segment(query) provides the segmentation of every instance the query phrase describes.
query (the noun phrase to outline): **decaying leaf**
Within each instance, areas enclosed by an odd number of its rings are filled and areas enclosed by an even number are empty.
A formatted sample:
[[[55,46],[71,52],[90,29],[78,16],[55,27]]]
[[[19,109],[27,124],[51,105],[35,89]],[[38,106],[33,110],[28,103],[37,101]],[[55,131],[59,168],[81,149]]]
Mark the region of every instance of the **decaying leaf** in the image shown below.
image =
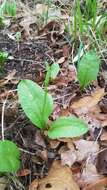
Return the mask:
[[[95,164],[94,164],[91,162],[87,162],[87,163],[83,169],[81,176],[81,178],[79,182],[78,180],[79,184],[82,184],[79,186],[83,187],[87,185],[97,181],[98,179],[99,181],[100,176],[97,171]]]
[[[100,140],[103,141],[107,141],[107,131],[103,131],[100,137]]]
[[[66,150],[61,153],[61,161],[63,165],[67,165],[71,167],[75,162],[82,162],[80,161],[85,160],[91,155],[93,157],[95,156],[95,152],[96,154],[99,150],[99,146],[97,142],[84,140],[81,139],[81,140],[74,141],[74,144],[76,148],[75,150],[73,146],[71,146],[71,149],[66,151]]]
[[[38,145],[44,148],[46,148],[46,145],[43,137],[40,132],[41,131],[36,131],[35,138],[34,137],[34,142]]]
[[[75,102],[71,105],[71,110],[72,110],[79,115],[84,114],[88,112],[95,106],[96,106],[101,99],[105,94],[104,89],[102,88],[98,88],[100,89],[96,89],[91,95],[92,96],[86,96]]]
[[[85,187],[83,190],[105,190],[105,188],[107,185],[107,177],[102,177],[98,179],[94,182]]]
[[[46,12],[48,8],[48,6],[44,4],[39,4],[39,3],[36,5],[35,12],[37,15],[43,15],[45,12],[46,14]]]
[[[50,143],[49,141],[51,149],[54,149],[58,147],[60,143],[60,141],[56,140],[50,140]]]
[[[23,20],[20,22],[20,26],[24,28],[23,29],[28,33],[26,34],[30,35],[31,28],[30,27],[31,24],[35,24],[37,20],[36,21],[36,17],[29,13],[24,17],[23,16]]]
[[[61,166],[60,162],[59,161],[55,161],[52,166],[52,167],[49,172],[47,177],[43,178],[45,179],[35,180],[33,181],[29,188],[29,190],[49,190],[47,189],[54,190],[79,190],[79,188],[75,181],[74,181],[71,170],[66,166]]]
[[[68,165],[70,168],[77,160],[77,158],[76,151],[67,150],[67,151],[61,153],[61,161],[62,165]]]
[[[15,78],[16,70],[14,68],[4,79],[6,80],[0,80],[0,86],[2,86],[8,84],[8,83],[10,80],[13,84],[14,82],[13,83],[14,79],[17,85],[18,81],[19,80],[15,80]]]
[[[37,18],[34,10],[30,10],[30,8],[26,5],[20,1],[18,4],[19,10],[22,10],[19,12],[19,16],[17,15],[20,19],[22,16],[21,22],[19,24],[23,29],[26,33],[27,36],[30,36],[31,27],[30,29],[31,24],[36,24],[37,20]]]
[[[78,153],[77,154],[79,160],[82,160],[88,157],[89,155],[93,155],[99,151],[99,147],[98,142],[94,141],[96,142],[92,141],[89,141],[81,139],[82,140],[75,141],[74,143],[76,147]]]
[[[97,160],[97,169],[100,174],[107,174],[107,148],[103,149],[98,153]]]
[[[17,176],[20,177],[26,176],[30,174],[32,172],[28,169],[24,169],[22,170],[17,172]]]

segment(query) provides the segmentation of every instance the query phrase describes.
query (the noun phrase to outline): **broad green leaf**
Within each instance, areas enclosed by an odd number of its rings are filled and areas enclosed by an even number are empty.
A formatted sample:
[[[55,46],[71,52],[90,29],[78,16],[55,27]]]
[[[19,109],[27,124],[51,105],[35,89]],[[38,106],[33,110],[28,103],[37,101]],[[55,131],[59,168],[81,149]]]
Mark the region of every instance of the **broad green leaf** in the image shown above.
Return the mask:
[[[16,1],[14,0],[7,0],[5,5],[5,9],[9,16],[15,16],[16,14]]]
[[[0,141],[0,172],[15,172],[19,169],[20,165],[20,155],[19,150],[16,145],[12,142],[8,140],[3,140],[5,141]]]
[[[57,75],[59,72],[60,68],[58,63],[53,63],[51,66],[51,75],[50,73],[51,77],[50,75],[51,80],[55,79]]]
[[[51,124],[50,128],[48,132],[48,136],[53,139],[60,138],[64,138],[64,137],[66,138],[71,137],[71,138],[80,136],[86,133],[88,130],[87,124],[84,123],[84,121],[75,117],[61,117],[59,118]]]
[[[82,58],[78,64],[77,76],[80,84],[80,87],[83,88],[90,84],[92,81],[97,79],[98,71],[99,73],[100,59],[99,60],[98,56],[94,51],[90,51],[86,53]]]
[[[45,92],[39,85],[30,80],[23,80],[19,83],[18,88],[19,101],[24,111],[27,116],[32,122],[34,124],[38,127],[41,128],[45,127],[46,124],[49,116],[53,110],[53,103],[52,96]]]

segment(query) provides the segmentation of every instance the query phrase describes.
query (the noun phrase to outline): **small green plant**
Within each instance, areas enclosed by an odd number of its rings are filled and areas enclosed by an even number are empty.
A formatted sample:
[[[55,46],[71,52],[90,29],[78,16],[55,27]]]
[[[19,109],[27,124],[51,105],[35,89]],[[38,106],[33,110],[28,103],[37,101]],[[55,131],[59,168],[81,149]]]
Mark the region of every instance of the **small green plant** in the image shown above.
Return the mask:
[[[95,53],[97,52],[92,51],[88,51],[88,52],[84,54],[80,61],[78,61],[77,75],[80,85],[81,89],[83,89],[91,83],[92,81],[97,79],[98,71],[99,73],[100,60],[97,54]]]
[[[2,73],[3,72],[4,64],[8,57],[8,53],[6,52],[4,52],[0,51],[0,73]]]
[[[16,42],[19,43],[21,39],[21,32],[17,31],[19,32],[16,32],[15,37]]]
[[[81,33],[82,35],[83,29],[83,20],[80,6],[80,0],[76,0],[74,12],[74,21],[73,26],[74,24],[74,29],[73,34],[74,32],[74,38],[76,38],[77,32],[79,27],[80,34]]]
[[[1,30],[4,26],[4,18],[0,16],[0,28]]]
[[[6,60],[8,56],[8,53],[6,52],[1,52],[0,50],[0,64],[4,64],[4,63]]]
[[[90,36],[89,30],[90,32],[89,27],[93,28],[91,29],[96,32],[97,28],[97,24],[96,23],[98,15],[98,4],[97,0],[89,0],[85,1],[84,5],[81,4],[83,3],[79,0],[76,0],[74,4],[74,6],[72,10],[71,9],[71,13],[70,17],[68,20],[68,24],[65,24],[65,31],[67,31],[71,37],[72,35],[75,40],[77,36],[81,36],[85,33],[86,34],[87,32]],[[70,19],[71,18],[72,16],[72,19]]]
[[[8,15],[14,17],[16,14],[16,1],[14,0],[11,1],[7,0],[5,6],[5,10]]]
[[[59,64],[57,63],[53,63],[50,67],[48,62],[45,62],[46,67],[46,71],[47,71],[45,79],[45,83],[47,83],[47,77],[48,79],[49,77],[49,79],[48,84],[49,83],[49,81],[50,81],[54,80],[58,74],[60,70]],[[47,86],[49,85],[47,84]]]
[[[16,14],[16,0],[4,0],[0,7],[0,17],[3,17],[4,13],[6,13],[10,16],[14,17]]]
[[[20,154],[19,150],[16,145],[12,142],[8,140],[1,140],[0,143],[0,172],[6,172],[11,173],[15,172],[19,169],[20,165]]]
[[[40,86],[29,80],[22,80],[19,84],[18,86],[18,90],[19,100],[24,111],[28,117],[32,122],[34,124],[38,127],[41,128],[45,128],[46,126],[47,121],[50,114],[52,113],[53,109],[53,101],[51,95],[50,95],[41,88]]]
[[[59,71],[59,66],[55,63],[51,66],[50,67],[47,63],[47,72],[44,84],[45,84],[45,90],[44,90],[37,84],[30,80],[22,80],[18,85],[18,91],[19,101],[25,113],[32,122],[37,127],[43,129],[48,128],[47,124],[49,117],[51,114],[54,108],[52,96],[49,94],[47,89],[50,79],[52,80],[52,79],[56,77],[56,75]],[[75,117],[59,117],[56,121],[52,122],[48,131],[48,136],[53,139],[57,138],[66,137],[75,137],[80,136],[87,132],[88,130],[87,125],[81,120]]]
[[[45,4],[47,5],[46,12],[45,10],[42,16],[44,23],[46,26],[49,16],[49,8],[50,8],[52,4],[52,0],[45,0]]]
[[[97,10],[98,4],[97,6],[98,2],[97,0],[87,0],[86,3],[84,11],[85,18],[87,21],[91,20],[91,25],[94,31],[95,28],[97,15]]]

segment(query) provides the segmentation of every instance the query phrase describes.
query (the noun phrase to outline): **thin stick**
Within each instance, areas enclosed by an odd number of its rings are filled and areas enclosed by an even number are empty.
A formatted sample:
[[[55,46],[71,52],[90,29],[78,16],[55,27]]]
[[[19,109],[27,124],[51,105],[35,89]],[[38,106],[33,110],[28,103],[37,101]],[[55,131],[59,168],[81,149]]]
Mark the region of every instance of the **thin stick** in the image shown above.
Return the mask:
[[[7,99],[7,97],[3,103],[2,110],[1,125],[1,130],[2,136],[2,140],[4,140],[4,115],[5,107]]]
[[[2,139],[4,142],[4,117],[5,107],[9,93],[16,91],[18,90],[16,89],[14,90],[10,90],[8,93],[6,98],[3,103],[2,110],[1,123],[1,131]]]

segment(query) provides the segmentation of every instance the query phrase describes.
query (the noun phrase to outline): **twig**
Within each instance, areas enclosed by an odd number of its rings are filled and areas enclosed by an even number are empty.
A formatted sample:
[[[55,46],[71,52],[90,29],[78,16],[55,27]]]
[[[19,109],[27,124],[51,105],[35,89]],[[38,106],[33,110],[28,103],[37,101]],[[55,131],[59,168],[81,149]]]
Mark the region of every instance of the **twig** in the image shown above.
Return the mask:
[[[2,110],[1,125],[1,130],[2,136],[2,140],[4,140],[4,115],[5,107],[7,99],[7,97],[3,103]]]
[[[34,156],[36,153],[31,152],[21,148],[18,149],[23,152]]]
[[[5,107],[7,100],[7,99],[9,95],[9,93],[16,91],[18,90],[15,90],[17,89],[8,91],[8,93],[6,97],[6,98],[3,103],[2,110],[1,123],[1,131],[2,139],[4,142],[4,117]]]

